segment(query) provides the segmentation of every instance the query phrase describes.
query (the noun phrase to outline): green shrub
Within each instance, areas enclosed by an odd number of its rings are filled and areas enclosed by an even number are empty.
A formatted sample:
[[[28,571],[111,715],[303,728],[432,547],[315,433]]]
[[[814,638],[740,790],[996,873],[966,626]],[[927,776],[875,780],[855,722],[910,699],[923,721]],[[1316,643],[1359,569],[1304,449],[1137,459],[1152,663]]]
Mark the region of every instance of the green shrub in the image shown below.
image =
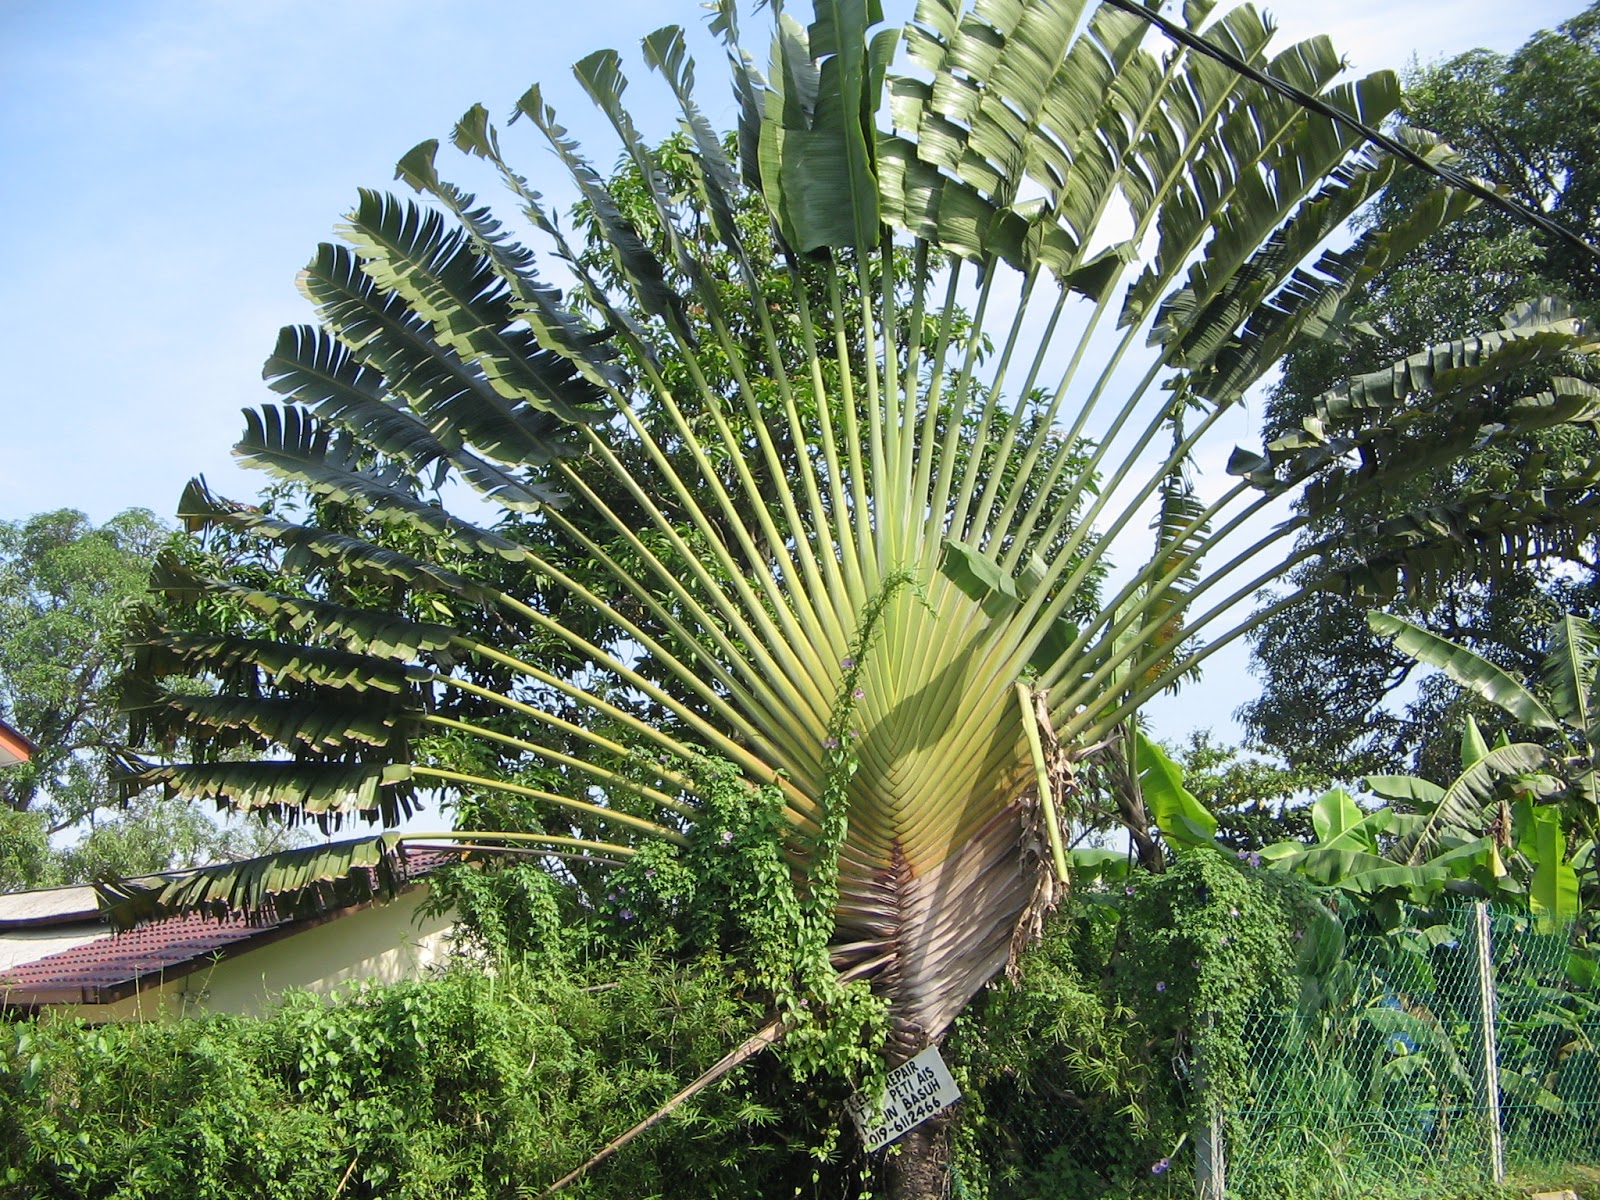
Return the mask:
[[[349,991],[332,1001],[295,994],[266,1019],[214,1017],[94,1027],[77,1020],[19,1021],[0,1028],[0,1179],[5,1197],[319,1197],[510,1197],[537,1193],[651,1111],[749,1035],[765,1016],[720,957],[675,966],[643,952],[589,967],[502,966],[495,974],[461,967],[429,980]],[[816,1118],[781,1111],[762,1095],[780,1090],[758,1069],[701,1094],[570,1190],[571,1196],[746,1196],[810,1183]],[[782,1137],[769,1132],[782,1115],[789,1127]]]
[[[1210,852],[1188,854],[1166,873],[1078,896],[1048,924],[1043,942],[1022,958],[1018,983],[997,982],[961,1019],[947,1049],[966,1095],[958,1160],[969,1194],[1040,1199],[1193,1194],[1191,1138],[1201,1078],[1211,1099],[1225,1103],[1243,1088],[1246,1074],[1244,1030],[1253,1013],[1293,998],[1304,948],[1294,933],[1316,914],[1310,891],[1301,882]]]

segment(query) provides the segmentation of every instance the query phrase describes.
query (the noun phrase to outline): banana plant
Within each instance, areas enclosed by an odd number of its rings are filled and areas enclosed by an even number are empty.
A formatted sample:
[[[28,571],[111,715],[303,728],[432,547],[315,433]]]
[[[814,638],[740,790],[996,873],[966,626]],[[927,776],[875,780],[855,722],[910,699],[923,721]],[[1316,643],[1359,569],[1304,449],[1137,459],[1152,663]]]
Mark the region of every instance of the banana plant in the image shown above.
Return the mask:
[[[1364,810],[1345,789],[1331,789],[1314,802],[1312,812],[1315,839],[1310,845],[1292,840],[1266,847],[1259,853],[1267,866],[1300,874],[1317,883],[1349,894],[1374,911],[1387,926],[1399,921],[1401,902],[1426,902],[1452,881],[1465,879],[1486,866],[1495,849],[1492,837],[1486,836],[1452,838],[1435,846],[1435,852],[1417,860],[1398,860],[1392,849],[1395,840],[1411,836],[1426,817],[1387,805]]]
[[[1473,203],[1441,187],[1397,227],[1367,230],[1343,251],[1318,247],[1404,167],[1334,120],[1150,31],[1141,16],[1079,0],[923,0],[905,29],[882,29],[876,0],[819,0],[809,26],[776,4],[768,68],[740,48],[737,12],[723,0],[712,25],[727,46],[740,113],[732,152],[698,105],[684,32],[671,26],[643,38],[643,58],[680,114],[692,185],[672,192],[626,107],[622,56],[602,50],[574,68],[645,188],[646,218],[631,218],[535,86],[517,102],[512,120],[546,143],[598,232],[599,254],[572,241],[481,105],[454,126],[455,159],[430,140],[403,157],[398,176],[421,200],[367,191],[299,277],[318,323],[284,330],[265,375],[282,402],[249,413],[240,458],[316,496],[308,521],[189,490],[188,523],[261,547],[300,582],[287,587],[165,562],[155,576],[163,598],[137,648],[138,712],[154,748],[199,738],[193,761],[129,755],[130,777],[241,809],[278,808],[335,826],[348,815],[393,823],[428,794],[520,797],[541,815],[521,843],[577,871],[699,836],[707,759],[783,796],[790,860],[827,897],[833,967],[888,999],[891,1060],[935,1042],[1069,880],[1064,843],[1090,757],[1114,752],[1131,716],[1269,613],[1320,586],[1376,591],[1433,568],[1439,544],[1505,546],[1547,535],[1549,514],[1472,508],[1399,517],[1357,547],[1294,539],[1346,498],[1390,489],[1449,454],[1430,450],[1439,427],[1471,429],[1470,442],[1512,440],[1533,422],[1593,420],[1600,396],[1573,380],[1514,402],[1496,384],[1545,372],[1591,344],[1580,322],[1539,310],[1500,330],[1440,346],[1327,395],[1297,436],[1232,457],[1220,483],[1193,476],[1244,395],[1296,340],[1337,330],[1350,291]],[[1262,12],[1188,0],[1183,18],[1197,37],[1373,126],[1397,108],[1391,72],[1350,80],[1326,38],[1276,48]],[[333,850],[253,874],[215,871],[142,894],[145,914],[180,904],[238,908],[388,876]],[[1252,617],[1260,590],[1333,548],[1337,563]],[[516,213],[496,216],[452,172],[503,184]],[[494,829],[454,834],[487,845]]]
[[[1565,841],[1557,811],[1537,802],[1559,788],[1559,781],[1546,772],[1551,756],[1537,743],[1513,743],[1502,733],[1491,747],[1470,715],[1463,728],[1460,773],[1446,786],[1415,776],[1370,776],[1363,782],[1384,805],[1365,809],[1344,789],[1332,789],[1312,804],[1314,843],[1282,842],[1261,851],[1265,861],[1361,898],[1391,924],[1400,918],[1399,900],[1425,903],[1454,881],[1516,906],[1525,905],[1545,929],[1568,923],[1579,914],[1577,875],[1565,856]]]
[[[1439,668],[1462,687],[1499,707],[1519,726],[1545,738],[1548,749],[1524,743],[1542,758],[1531,785],[1500,820],[1514,832],[1515,847],[1534,867],[1528,886],[1528,904],[1545,922],[1572,920],[1580,909],[1577,863],[1592,869],[1595,839],[1600,819],[1600,778],[1596,774],[1593,746],[1600,735],[1600,714],[1596,714],[1596,676],[1600,661],[1600,630],[1583,618],[1569,614],[1552,624],[1547,636],[1548,651],[1533,687],[1471,650],[1391,614],[1369,612],[1369,626],[1418,661]],[[1491,751],[1478,735],[1476,745],[1464,744],[1463,759],[1508,754],[1509,739],[1502,733]],[[1435,811],[1444,822],[1479,823],[1477,815],[1442,805]],[[1578,844],[1568,851],[1568,833],[1576,834]],[[1468,716],[1468,733],[1476,733],[1476,723]]]
[[[1131,772],[1137,780],[1137,792],[1166,841],[1180,854],[1204,846],[1215,846],[1218,819],[1184,785],[1180,768],[1169,758],[1164,749],[1141,730],[1135,730],[1128,748],[1135,769]]]
[[[1595,684],[1600,673],[1600,631],[1588,620],[1570,613],[1552,624],[1546,636],[1548,648],[1535,685],[1530,687],[1509,672],[1465,646],[1452,642],[1400,617],[1375,610],[1368,613],[1368,626],[1415,660],[1444,671],[1454,682],[1504,711],[1519,726],[1547,738],[1562,755],[1564,768],[1575,794],[1593,808],[1600,806],[1600,776],[1596,776],[1594,748],[1600,740],[1600,695]],[[1595,831],[1592,818],[1585,824],[1591,834]]]

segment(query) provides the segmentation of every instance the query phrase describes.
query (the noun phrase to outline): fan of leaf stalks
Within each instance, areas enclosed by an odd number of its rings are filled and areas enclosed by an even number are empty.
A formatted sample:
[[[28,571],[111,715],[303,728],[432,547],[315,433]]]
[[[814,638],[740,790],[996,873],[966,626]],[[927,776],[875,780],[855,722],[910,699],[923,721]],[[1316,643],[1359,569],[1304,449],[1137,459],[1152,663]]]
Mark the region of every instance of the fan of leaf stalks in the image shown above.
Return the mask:
[[[1410,514],[1339,545],[1296,537],[1353,495],[1388,495],[1465,448],[1596,413],[1596,393],[1573,379],[1512,403],[1504,381],[1549,376],[1586,343],[1579,324],[1544,309],[1499,332],[1436,348],[1325,398],[1301,435],[1231,458],[1222,480],[1194,480],[1220,426],[1291,343],[1337,330],[1348,292],[1473,202],[1440,188],[1404,223],[1317,255],[1339,226],[1403,167],[1332,121],[1150,34],[1140,17],[1087,3],[924,0],[904,30],[880,30],[876,3],[820,0],[809,27],[775,5],[770,66],[740,51],[732,5],[714,14],[741,105],[734,152],[699,110],[683,31],[669,26],[643,39],[643,60],[681,116],[693,187],[672,194],[623,103],[623,61],[605,50],[575,67],[647,188],[648,219],[632,220],[535,87],[519,100],[505,135],[476,107],[453,130],[454,156],[425,141],[399,164],[417,198],[368,192],[300,277],[318,324],[284,330],[265,376],[282,401],[251,413],[239,456],[317,497],[305,524],[189,489],[182,516],[274,557],[299,584],[273,587],[163,562],[155,580],[166,601],[139,640],[135,703],[150,745],[193,739],[196,762],[130,758],[131,783],[321,820],[403,818],[421,790],[521,798],[542,816],[519,840],[573,872],[629,857],[645,838],[685,843],[701,811],[697,763],[711,757],[782,793],[796,870],[838,840],[832,960],[889,999],[892,1060],[937,1039],[1059,891],[1084,755],[1129,753],[1123,732],[1139,707],[1305,588],[1253,604],[1287,569],[1339,548],[1342,570],[1305,585],[1382,593],[1407,574],[1518,560],[1590,520],[1463,496],[1459,510]],[[1374,126],[1400,99],[1392,73],[1339,82],[1341,60],[1324,38],[1275,49],[1263,13],[1189,2],[1183,16],[1202,38]],[[293,902],[310,887],[385,888],[390,844],[309,852],[251,877],[216,871],[133,892],[135,913]],[[581,196],[603,253],[574,244],[512,161],[510,133],[545,141]],[[496,216],[446,175],[489,170],[510,190],[515,217]],[[565,293],[535,272],[553,254]]]

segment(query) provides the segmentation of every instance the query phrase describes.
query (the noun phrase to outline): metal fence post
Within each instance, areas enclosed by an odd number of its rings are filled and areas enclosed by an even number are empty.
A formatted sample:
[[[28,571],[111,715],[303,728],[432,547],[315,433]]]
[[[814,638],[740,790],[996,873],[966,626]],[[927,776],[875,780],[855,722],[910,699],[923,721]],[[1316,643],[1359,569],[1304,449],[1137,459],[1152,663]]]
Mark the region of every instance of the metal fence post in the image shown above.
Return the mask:
[[[1226,1180],[1224,1114],[1202,1066],[1204,1054],[1197,1054],[1195,1081],[1196,1112],[1192,1133],[1195,1145],[1195,1180],[1197,1200],[1225,1200]],[[1201,1024],[1202,1038],[1208,1039],[1214,1036],[1209,1014]]]
[[[1489,1139],[1491,1181],[1498,1185],[1504,1181],[1505,1165],[1497,1051],[1495,1000],[1496,994],[1492,952],[1490,915],[1488,903],[1481,901],[1474,904],[1475,944],[1483,1054],[1482,1073],[1486,1123]]]
[[[1221,1109],[1208,1098],[1202,1101],[1204,1107],[1197,1120],[1194,1133],[1196,1148],[1196,1191],[1198,1200],[1224,1200],[1226,1187],[1224,1132],[1224,1121]]]

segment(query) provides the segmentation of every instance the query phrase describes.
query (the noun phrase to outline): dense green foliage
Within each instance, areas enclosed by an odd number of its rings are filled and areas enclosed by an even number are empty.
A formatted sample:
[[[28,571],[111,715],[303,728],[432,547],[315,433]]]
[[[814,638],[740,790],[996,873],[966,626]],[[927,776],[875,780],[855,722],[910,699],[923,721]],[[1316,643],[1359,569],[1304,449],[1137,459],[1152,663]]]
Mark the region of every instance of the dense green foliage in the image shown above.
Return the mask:
[[[431,980],[348,993],[331,1005],[306,994],[261,1020],[218,1017],[91,1028],[70,1020],[0,1028],[0,1192],[11,1197],[375,1197],[513,1197],[538,1191],[658,1105],[745,1036],[758,1015],[716,960],[676,968],[647,954],[562,969],[502,966],[495,977],[465,968]],[[739,1196],[810,1176],[804,1116],[773,1111],[743,1083],[705,1095],[572,1195],[646,1196],[673,1187],[680,1196]]]
[[[775,1052],[799,1081],[829,1087],[874,1087],[881,1079],[886,1006],[862,980],[842,981],[829,961],[827,940],[833,896],[824,878],[798,876],[783,854],[783,800],[776,788],[749,789],[727,764],[702,764],[699,786],[706,799],[705,816],[683,846],[654,842],[604,878],[605,892],[587,896],[534,863],[463,863],[436,874],[430,903],[437,911],[453,910],[460,916],[466,942],[487,961],[560,959],[572,945],[600,955],[665,954],[682,963],[706,952],[725,955],[738,966],[740,985],[764,1000],[768,1016],[781,1016],[785,1033]],[[835,776],[842,783],[856,767],[852,748],[845,742],[833,754]]]
[[[145,509],[128,509],[96,527],[82,512],[63,509],[0,525],[0,716],[35,742],[37,751],[28,763],[0,770],[0,890],[76,882],[104,876],[137,875],[279,848],[283,842],[270,831],[254,828],[223,829],[192,804],[147,792],[120,807],[114,752],[130,739],[119,678],[125,617],[146,594],[149,566],[159,551],[179,546],[171,529]]]
[[[14,811],[33,810],[55,830],[70,826],[106,804],[112,793],[110,748],[125,741],[126,722],[119,713],[113,688],[119,649],[114,635],[124,614],[144,591],[150,562],[171,537],[170,529],[145,509],[129,509],[96,528],[81,512],[66,510],[40,514],[23,521],[0,523],[0,714],[39,746],[31,761],[0,775],[0,803]]]
[[[332,1002],[298,995],[265,1019],[206,1018],[93,1028],[68,1019],[0,1026],[0,1193],[8,1197],[533,1196],[660,1105],[749,1035],[771,1012],[770,945],[800,910],[774,855],[771,800],[729,787],[712,838],[623,872],[601,911],[573,911],[571,893],[534,865],[459,871],[441,889],[465,909],[477,959],[427,981],[349,991]],[[1228,1178],[1241,1195],[1348,1198],[1393,1186],[1393,1195],[1484,1195],[1470,1048],[1477,1001],[1462,907],[1411,908],[1392,924],[1352,895],[1313,889],[1293,875],[1212,849],[1183,852],[1168,871],[1085,888],[1051,919],[1014,979],[993,982],[958,1021],[942,1049],[963,1090],[954,1131],[953,1193],[974,1200],[1058,1200],[1182,1196],[1193,1189],[1193,1124],[1213,1101],[1225,1106],[1238,1166]],[[885,1155],[862,1156],[843,1122],[845,1087],[837,1075],[797,1076],[779,1055],[766,1051],[692,1098],[569,1189],[574,1198],[851,1197],[881,1193]],[[1499,962],[1508,1135],[1532,1162],[1560,1162],[1588,1152],[1600,1063],[1584,1039],[1597,1015],[1592,956],[1508,913]],[[1442,1175],[1429,1128],[1464,1158]]]
[[[679,905],[667,920],[620,906],[595,914],[587,956],[575,952],[577,923],[520,962],[498,952],[484,892],[472,912],[481,952],[495,956],[493,975],[464,964],[432,980],[347,992],[331,1004],[303,994],[261,1020],[220,1017],[93,1027],[68,1019],[0,1028],[0,1192],[20,1197],[387,1196],[496,1197],[535,1194],[658,1106],[749,1034],[764,1018],[762,973],[747,956],[669,954],[640,931],[755,907],[742,890],[763,874],[740,865],[754,836],[727,813],[737,842],[706,847],[723,860],[697,878],[699,900]],[[1100,1195],[1106,1187],[1141,1194],[1185,1176],[1183,1145],[1194,1081],[1172,1074],[1171,1062],[1195,1060],[1221,1085],[1240,1076],[1226,1043],[1260,1004],[1281,999],[1294,976],[1296,892],[1271,874],[1204,853],[1132,888],[1087,894],[1052,922],[1041,945],[1022,960],[1020,981],[990,987],[945,1047],[963,1085],[958,1176],[967,1196]],[[768,1053],[697,1096],[570,1189],[573,1197],[843,1196],[869,1190],[883,1155],[864,1161],[840,1128],[844,1090],[826,1077],[796,1089],[790,1069]],[[502,890],[519,876],[525,908],[504,911],[520,931],[537,926],[539,872],[482,874]],[[1063,1101],[1082,1117],[1069,1131],[1061,1118]],[[676,896],[680,881],[661,883],[657,898]],[[1150,1168],[1164,1157],[1178,1164],[1171,1175]]]
[[[1307,888],[1292,879],[1206,851],[1184,856],[1169,872],[1082,897],[1052,922],[1041,945],[1023,959],[1020,985],[997,984],[957,1027],[946,1053],[961,1065],[968,1097],[962,1116],[963,1175],[995,1197],[1070,1197],[1161,1193],[1180,1195],[1192,1188],[1190,1129],[1202,1103],[1235,1104],[1248,1090],[1245,1029],[1252,1015],[1293,1002],[1307,926],[1318,918]],[[1209,1100],[1197,1088],[1202,1078],[1208,1082]]]
[[[1600,6],[1592,5],[1556,29],[1539,33],[1510,55],[1476,50],[1414,72],[1406,81],[1404,119],[1451,144],[1463,169],[1506,186],[1513,195],[1595,242],[1600,229]],[[1454,757],[1453,731],[1466,711],[1485,712],[1446,679],[1426,678],[1400,712],[1377,707],[1395,690],[1416,679],[1411,662],[1368,635],[1364,601],[1324,593],[1276,614],[1255,634],[1255,669],[1263,691],[1241,714],[1250,738],[1293,762],[1350,780],[1366,772],[1416,769],[1437,777]],[[1414,347],[1486,326],[1518,303],[1554,295],[1590,317],[1600,314],[1600,276],[1591,260],[1486,206],[1474,211],[1361,289],[1346,339],[1304,343],[1291,350],[1269,403],[1268,425],[1274,434],[1299,426],[1316,396],[1374,360],[1403,356]],[[1593,537],[1540,539],[1514,550],[1520,569],[1489,574],[1471,552],[1453,559],[1421,597],[1400,600],[1393,609],[1476,649],[1517,674],[1532,674],[1544,654],[1546,629],[1564,612],[1593,613],[1597,602]],[[1537,433],[1518,448],[1480,452],[1420,476],[1397,503],[1353,502],[1327,520],[1352,532],[1414,504],[1438,504],[1442,521],[1461,494],[1477,491],[1484,510],[1504,503],[1581,509],[1593,491],[1592,469],[1600,447],[1593,432],[1569,427]],[[1361,219],[1374,227],[1409,212],[1419,199],[1412,181],[1402,179],[1384,193]]]
[[[1480,959],[1479,918],[1474,905],[1446,900],[1409,909],[1391,926],[1358,904],[1344,902],[1307,930],[1298,1003],[1253,1020],[1246,1045],[1257,1090],[1239,1106],[1230,1156],[1230,1189],[1242,1197],[1315,1196],[1330,1200],[1526,1194],[1527,1182],[1573,1178],[1569,1164],[1594,1162],[1596,1118],[1600,1113],[1600,1072],[1590,1031],[1597,1013],[1592,971],[1579,929],[1538,932],[1523,912],[1494,910],[1487,965]],[[1492,989],[1502,1140],[1509,1178],[1503,1189],[1493,1185],[1483,1063],[1485,986]]]

